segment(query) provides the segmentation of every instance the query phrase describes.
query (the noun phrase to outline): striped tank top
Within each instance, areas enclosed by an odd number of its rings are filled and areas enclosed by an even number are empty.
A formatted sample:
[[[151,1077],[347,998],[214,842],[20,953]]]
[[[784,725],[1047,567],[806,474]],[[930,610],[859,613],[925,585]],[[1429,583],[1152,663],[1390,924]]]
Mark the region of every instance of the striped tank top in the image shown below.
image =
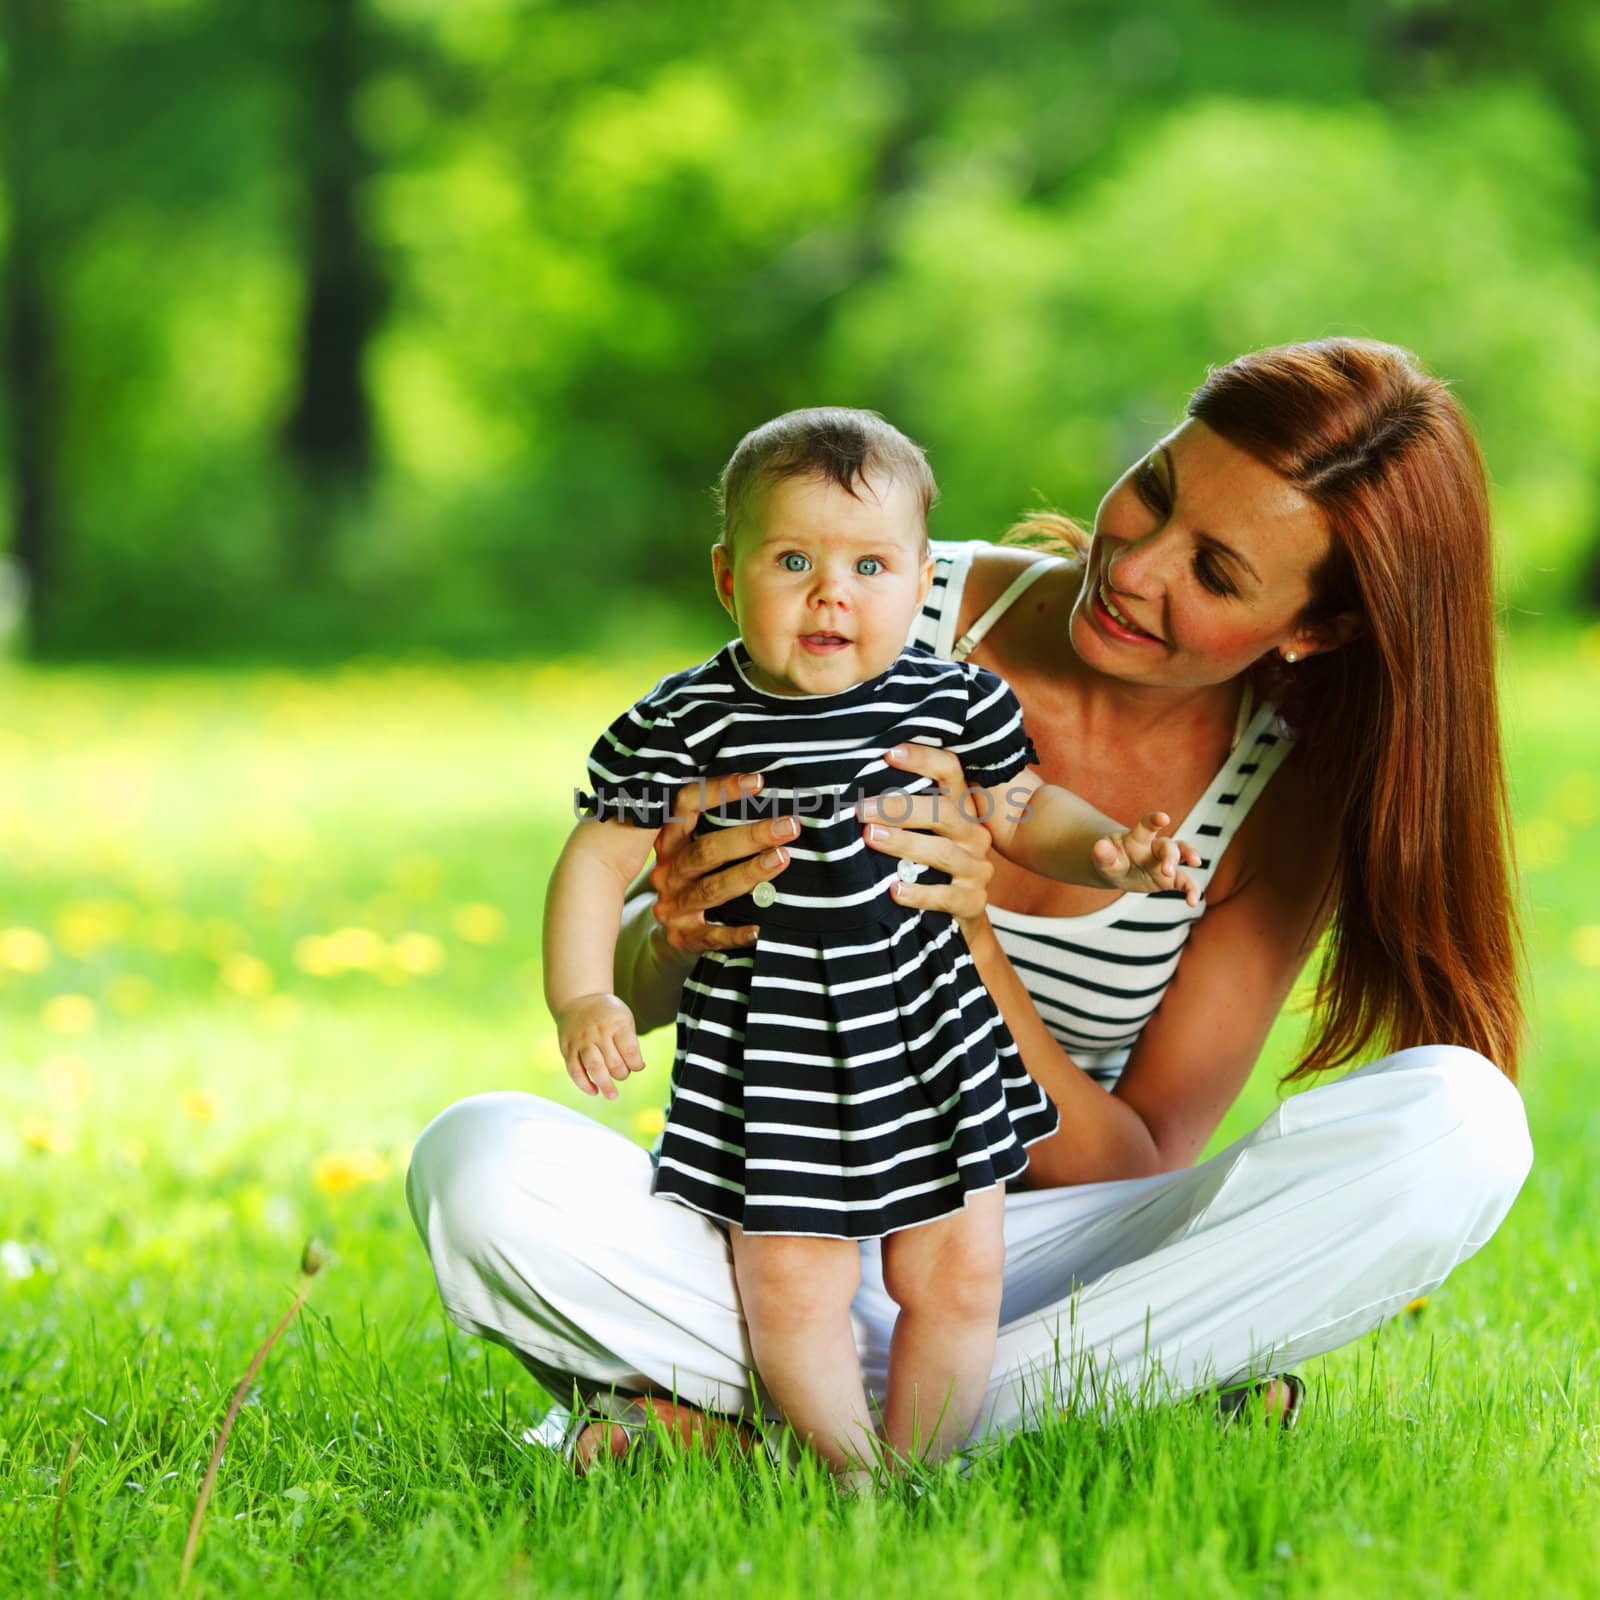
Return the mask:
[[[1190,909],[1181,895],[1127,895],[1096,911],[1073,917],[1027,915],[991,905],[988,913],[1001,945],[1028,990],[1051,1033],[1084,1071],[1109,1089],[1114,1086],[1144,1025],[1160,1006],[1192,927],[1205,912],[1205,901]],[[1250,716],[1229,756],[1189,815],[1172,831],[1202,851],[1202,865],[1193,871],[1203,891],[1232,837],[1292,746],[1292,737],[1271,703],[1262,703]],[[1048,560],[1036,561],[960,640],[956,636],[962,593],[975,553],[990,546],[983,542],[930,541],[935,561],[934,582],[910,638],[940,656],[961,662],[1027,585],[1052,567]]]

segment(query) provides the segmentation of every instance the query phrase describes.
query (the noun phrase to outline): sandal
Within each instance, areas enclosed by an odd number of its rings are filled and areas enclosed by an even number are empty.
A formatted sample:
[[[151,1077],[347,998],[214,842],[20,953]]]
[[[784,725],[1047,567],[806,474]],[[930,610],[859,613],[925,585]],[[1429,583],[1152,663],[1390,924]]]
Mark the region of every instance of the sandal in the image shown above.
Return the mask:
[[[659,1447],[654,1414],[640,1399],[611,1392],[599,1392],[573,1410],[554,1404],[541,1422],[524,1430],[522,1443],[553,1450],[568,1464],[578,1464],[577,1451],[580,1440],[591,1426],[606,1424],[625,1433],[623,1448],[613,1456],[628,1456],[637,1448],[647,1455]]]
[[[1279,1409],[1268,1417],[1286,1432],[1297,1425],[1305,1390],[1304,1382],[1294,1373],[1280,1373],[1240,1387],[1216,1392],[1217,1417],[1223,1426],[1228,1426],[1247,1412],[1254,1402],[1267,1402],[1275,1386],[1281,1388],[1284,1398]]]

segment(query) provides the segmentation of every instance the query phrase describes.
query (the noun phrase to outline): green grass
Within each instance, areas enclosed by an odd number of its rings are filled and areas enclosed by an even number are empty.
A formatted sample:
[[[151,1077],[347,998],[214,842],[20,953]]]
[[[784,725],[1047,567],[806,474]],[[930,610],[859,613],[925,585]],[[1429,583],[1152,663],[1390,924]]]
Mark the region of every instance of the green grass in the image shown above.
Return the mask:
[[[481,1088],[520,1086],[572,1101],[538,994],[539,903],[592,733],[676,660],[596,673],[572,666],[362,668],[325,676],[9,673],[0,679],[0,1009],[0,1594],[43,1593],[54,1541],[62,1590],[99,1595],[174,1592],[187,1521],[226,1400],[256,1346],[290,1303],[303,1239],[325,1237],[336,1256],[242,1412],[213,1497],[191,1594],[799,1596],[871,1589],[876,1600],[958,1590],[1010,1597],[1278,1594],[1590,1594],[1600,1534],[1600,1415],[1594,1387],[1600,1111],[1590,1090],[1600,946],[1600,632],[1552,623],[1519,634],[1508,679],[1516,796],[1526,863],[1537,1026],[1526,1088],[1539,1160],[1502,1234],[1412,1318],[1308,1368],[1309,1408],[1296,1434],[1219,1430],[1192,1405],[1057,1422],[959,1480],[945,1475],[874,1504],[844,1505],[813,1476],[784,1481],[763,1463],[689,1459],[577,1481],[515,1437],[546,1401],[512,1358],[447,1326],[400,1194],[408,1143],[444,1103]],[[672,1041],[662,1032],[645,1041],[653,1072],[597,1114],[645,1140],[664,1092]],[[1262,1115],[1301,1023],[1287,1018],[1220,1143]],[[62,1495],[61,1470],[80,1435],[82,1450]]]

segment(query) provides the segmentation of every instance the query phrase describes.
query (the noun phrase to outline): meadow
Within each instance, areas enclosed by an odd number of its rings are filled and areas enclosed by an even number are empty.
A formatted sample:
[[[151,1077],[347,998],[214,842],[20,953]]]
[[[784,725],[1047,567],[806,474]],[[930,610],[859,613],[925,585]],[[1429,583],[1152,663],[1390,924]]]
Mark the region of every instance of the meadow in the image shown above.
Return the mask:
[[[518,1438],[549,1401],[512,1358],[448,1326],[404,1204],[401,1181],[414,1135],[448,1101],[479,1089],[521,1087],[574,1103],[539,995],[541,897],[594,731],[679,659],[479,665],[364,663],[318,673],[4,669],[0,701],[0,1593],[110,1595],[171,1595],[198,1485],[233,1385],[296,1291],[302,1244],[317,1235],[332,1259],[250,1395],[223,1461],[189,1593],[274,1596],[797,1596],[870,1589],[878,1600],[941,1592],[1034,1596],[1592,1594],[1600,1530],[1600,1414],[1595,1385],[1599,1115],[1590,1066],[1600,1013],[1600,626],[1518,618],[1505,677],[1535,1019],[1525,1088],[1537,1154],[1533,1176],[1500,1235],[1427,1302],[1358,1345],[1305,1368],[1311,1391],[1298,1431],[1219,1427],[1196,1405],[1060,1418],[976,1467],[851,1505],[811,1474],[786,1479],[764,1461],[691,1457],[626,1465],[580,1481]],[[643,1143],[658,1129],[672,1045],[664,1031],[644,1042],[651,1070],[614,1105],[582,1103]],[[1264,1114],[1303,1023],[1286,1016],[1219,1145]]]

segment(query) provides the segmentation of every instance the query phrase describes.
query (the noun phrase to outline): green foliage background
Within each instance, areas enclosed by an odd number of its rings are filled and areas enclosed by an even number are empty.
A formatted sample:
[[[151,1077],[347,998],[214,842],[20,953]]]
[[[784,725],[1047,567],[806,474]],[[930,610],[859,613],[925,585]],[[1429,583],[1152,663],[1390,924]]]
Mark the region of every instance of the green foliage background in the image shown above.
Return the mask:
[[[1599,29],[1581,6],[1363,0],[1361,6],[933,0],[598,0],[361,0],[32,0],[13,9],[6,65],[15,90],[25,15],[53,41],[34,70],[35,131],[9,168],[46,198],[27,225],[44,240],[59,343],[59,580],[42,649],[63,654],[329,653],[424,646],[479,652],[572,648],[717,626],[705,592],[711,481],[742,431],[785,406],[831,401],[879,408],[927,444],[945,491],[936,532],[990,536],[1040,502],[1086,516],[1132,455],[1175,417],[1207,365],[1263,344],[1338,331],[1405,342],[1452,382],[1478,424],[1495,480],[1507,600],[1536,612],[1577,603],[1592,588],[1600,487]],[[346,487],[304,479],[284,441],[303,358],[309,172],[323,146],[306,85],[328,14],[354,19],[349,204],[375,263],[362,372],[376,427],[373,465]],[[13,389],[10,439],[29,399]]]

